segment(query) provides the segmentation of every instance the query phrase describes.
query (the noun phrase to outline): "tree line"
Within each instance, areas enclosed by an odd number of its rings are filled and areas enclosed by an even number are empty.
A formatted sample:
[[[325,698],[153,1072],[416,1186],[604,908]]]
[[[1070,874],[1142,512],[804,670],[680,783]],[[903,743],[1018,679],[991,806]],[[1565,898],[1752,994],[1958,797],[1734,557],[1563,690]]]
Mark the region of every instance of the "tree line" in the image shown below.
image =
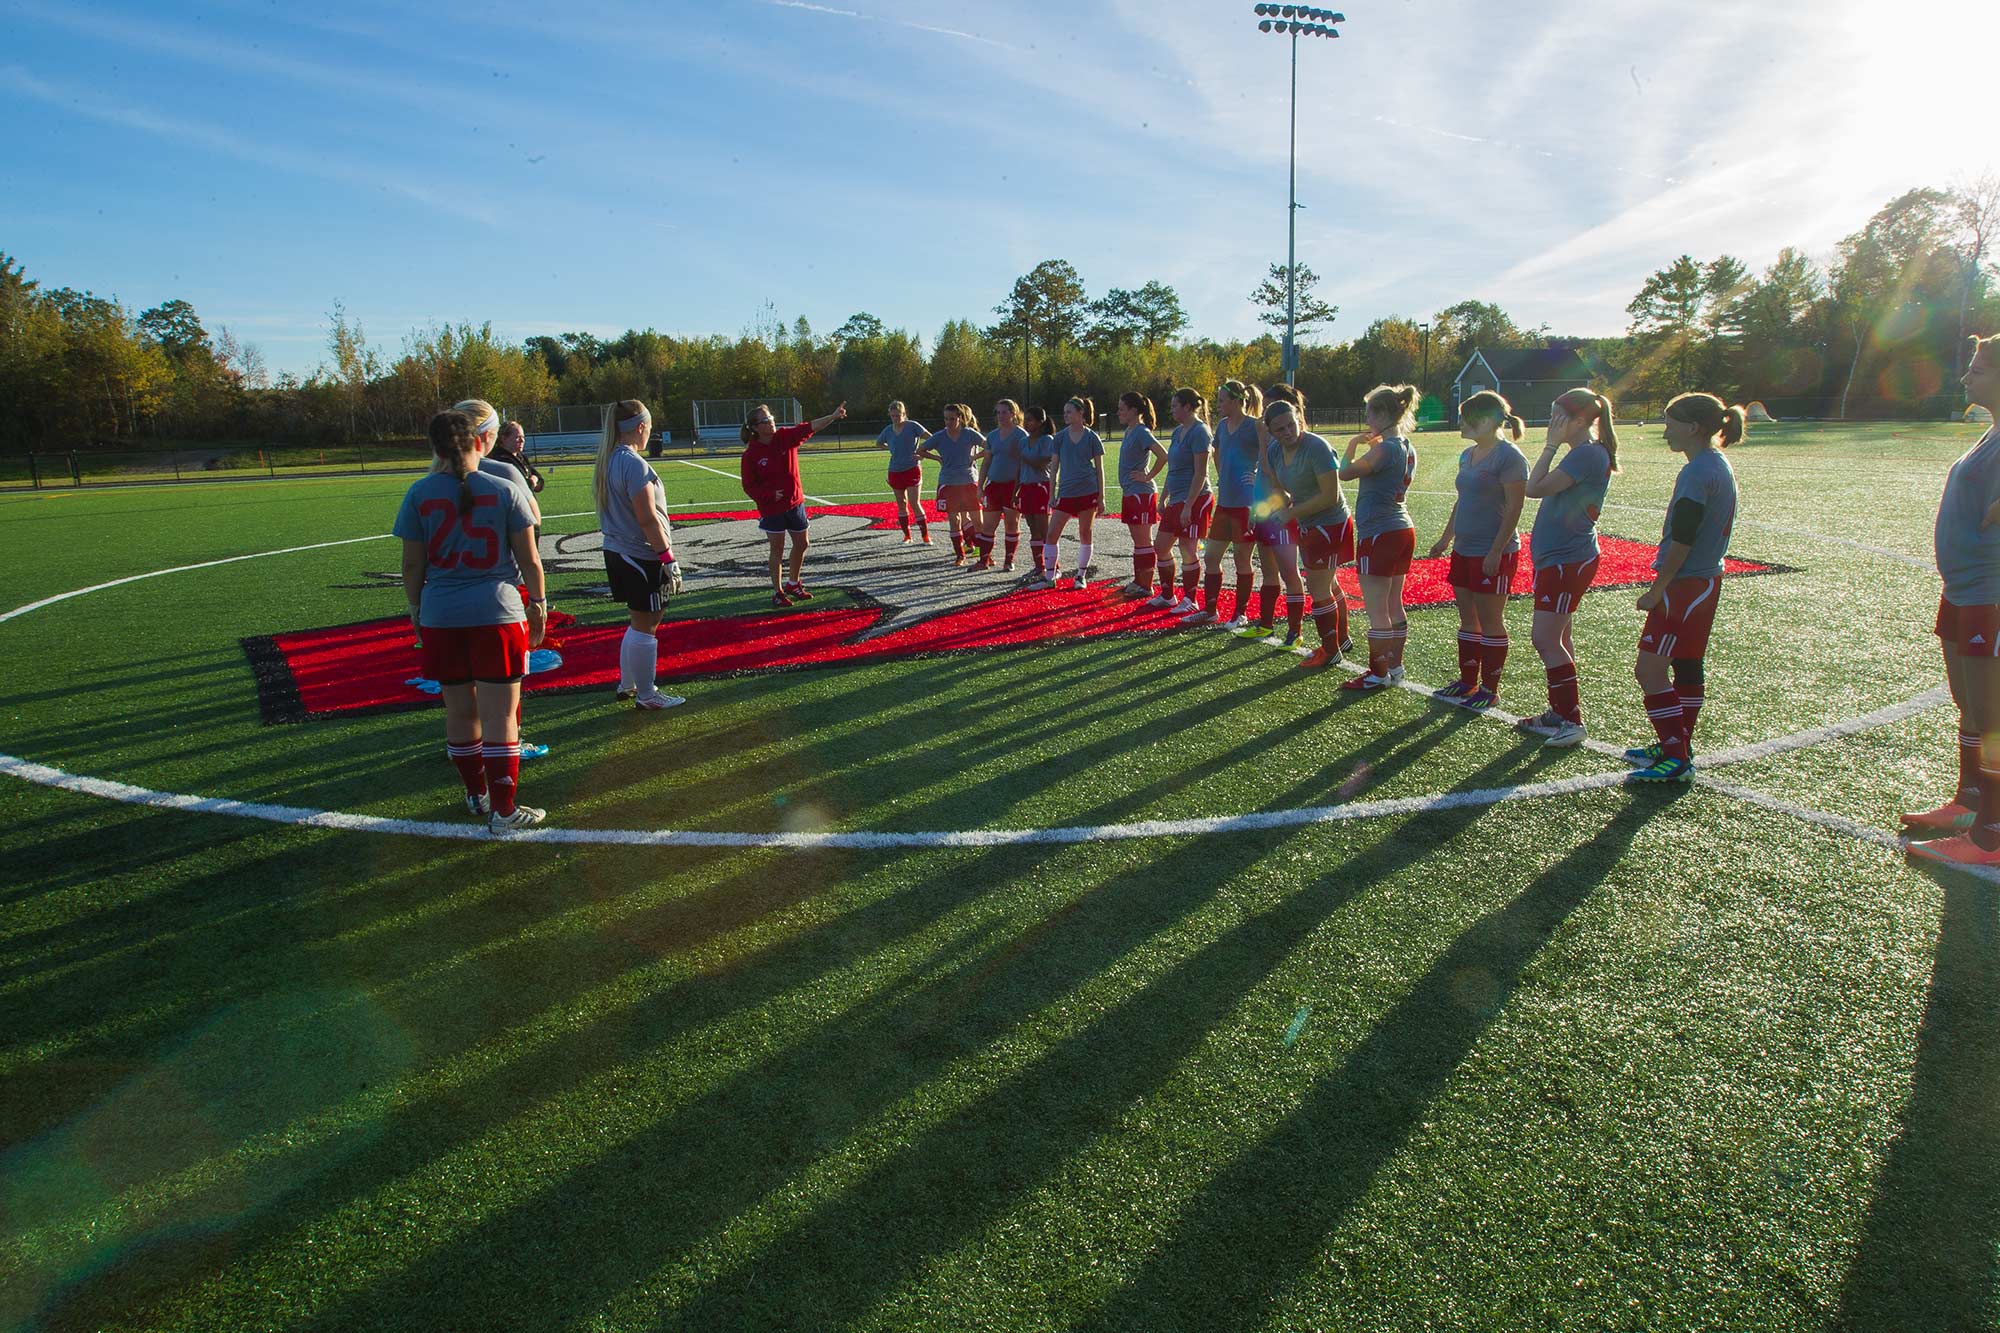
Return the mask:
[[[211,331],[183,299],[135,312],[113,299],[65,287],[48,290],[0,251],[0,450],[64,449],[96,442],[327,443],[418,437],[432,412],[464,397],[484,397],[540,429],[555,405],[644,398],[664,428],[685,431],[693,399],[789,396],[811,405],[846,399],[855,420],[883,419],[890,399],[904,399],[920,419],[946,400],[984,405],[1002,396],[1049,402],[1078,391],[1104,404],[1134,387],[1160,400],[1180,384],[1208,391],[1227,377],[1263,383],[1279,380],[1288,270],[1274,263],[1247,295],[1269,332],[1245,341],[1194,336],[1176,290],[1160,280],[1092,297],[1072,264],[1052,258],[1020,277],[985,319],[953,319],[928,340],[862,311],[822,336],[802,317],[787,323],[769,303],[738,336],[685,337],[633,329],[612,340],[570,331],[505,342],[485,323],[431,323],[382,346],[337,302],[327,316],[326,359],[310,373],[270,375],[257,348],[221,325]],[[1296,272],[1301,387],[1325,418],[1381,382],[1412,382],[1440,401],[1474,348],[1574,347],[1618,400],[1643,409],[1691,387],[1767,402],[1780,416],[1945,416],[1957,406],[1965,333],[2000,330],[1994,249],[2000,221],[2000,179],[1990,176],[1952,188],[1915,188],[1888,202],[1822,260],[1788,248],[1760,273],[1731,256],[1679,256],[1646,278],[1628,305],[1629,327],[1621,338],[1568,337],[1521,325],[1495,303],[1467,299],[1424,318],[1384,317],[1347,342],[1313,338],[1338,317],[1307,264]]]

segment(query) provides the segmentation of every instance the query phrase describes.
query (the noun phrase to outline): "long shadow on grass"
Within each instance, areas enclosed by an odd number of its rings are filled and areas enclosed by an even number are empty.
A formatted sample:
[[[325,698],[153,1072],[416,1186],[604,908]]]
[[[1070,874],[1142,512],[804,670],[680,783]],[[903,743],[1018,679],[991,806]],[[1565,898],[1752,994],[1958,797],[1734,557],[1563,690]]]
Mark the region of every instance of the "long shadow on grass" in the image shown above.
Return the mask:
[[[1939,874],[1944,900],[1932,985],[1919,1032],[1912,1091],[1877,1185],[1875,1199],[1842,1292],[1839,1323],[1849,1329],[1992,1329],[2000,1326],[2000,935],[1994,887],[1957,873]]]
[[[1174,844],[1072,898],[1034,926],[925,989],[880,992],[808,1039],[744,1071],[540,1193],[327,1315],[323,1328],[384,1321],[440,1289],[466,1290],[519,1327],[548,1326],[583,1316],[725,1228],[743,1209],[783,1192],[797,1173],[939,1078],[1212,902],[1218,889],[1271,854],[1285,839],[1255,836],[1215,841],[1196,859]],[[768,1247],[725,1272],[676,1316],[685,1327],[828,1326],[858,1315],[926,1260],[979,1230],[1109,1128],[1202,1040],[1214,1023],[1343,901],[1445,844],[1483,813],[1469,808],[1423,816],[1381,838],[1330,881],[1302,888],[1148,984],[977,1102],[948,1116]],[[563,1232],[589,1236],[554,1274],[521,1259]],[[979,867],[955,867],[925,892],[964,896]],[[1499,781],[1522,761],[1509,756],[1468,777],[1471,786]]]
[[[1564,920],[1602,883],[1644,825],[1666,807],[1658,800],[1636,799],[1626,804],[1606,826],[1539,875],[1517,898],[1480,919],[1441,956],[1330,1077],[1277,1129],[1226,1166],[1186,1210],[1180,1230],[1085,1326],[1096,1329],[1236,1327],[1262,1323],[1282,1289],[1305,1272],[1324,1242],[1422,1120],[1449,1079],[1520,983],[1522,972]]]

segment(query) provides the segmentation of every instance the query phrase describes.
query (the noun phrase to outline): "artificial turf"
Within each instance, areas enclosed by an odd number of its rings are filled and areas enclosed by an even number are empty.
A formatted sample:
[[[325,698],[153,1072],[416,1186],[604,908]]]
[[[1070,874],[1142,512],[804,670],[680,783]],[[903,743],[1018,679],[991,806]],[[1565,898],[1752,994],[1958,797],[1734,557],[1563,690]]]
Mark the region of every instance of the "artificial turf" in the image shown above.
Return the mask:
[[[787,851],[444,842],[132,807],[8,779],[0,851],[0,1323],[29,1327],[227,1327],[1950,1328],[2000,1325],[2000,933],[1990,881],[1910,870],[1893,849],[1704,788],[1595,791],[1257,831],[1056,845]],[[555,751],[523,772],[523,794],[569,828],[916,832],[1122,824],[1503,788],[1614,771],[1600,754],[1540,752],[1503,727],[1399,691],[1358,700],[1266,648],[1195,631],[675,684],[688,707],[643,717],[592,693],[532,698],[526,732]],[[395,543],[377,539],[138,580],[0,622],[0,752],[154,789],[421,820],[449,820],[456,800],[433,709],[265,726],[242,639],[396,614]],[[1698,748],[1710,754],[1863,715],[1938,684],[1928,530],[1945,466],[1977,436],[1968,427],[1766,427],[1730,454],[1744,495],[1733,551],[1779,570],[1725,585]],[[406,476],[0,496],[9,606],[134,573],[383,533]],[[1940,705],[1876,730],[1716,772],[1731,785],[1879,830],[1950,789],[1954,713]],[[1586,598],[1575,631],[1592,734],[1619,745],[1640,741],[1631,589]],[[1629,426],[1603,528],[1653,538],[1675,466],[1652,427]],[[884,499],[880,454],[808,458],[807,487],[832,500]],[[1449,679],[1456,617],[1445,606],[1412,612],[1411,676]],[[1419,544],[1443,522],[1454,438],[1419,436]],[[731,477],[663,464],[670,501],[691,513],[741,506]],[[1505,703],[1537,712],[1542,679],[1517,600]],[[589,510],[588,467],[558,467],[542,504],[552,517]],[[557,577],[557,605],[594,622],[621,618],[582,575]],[[696,587],[675,615],[766,610],[749,590]]]

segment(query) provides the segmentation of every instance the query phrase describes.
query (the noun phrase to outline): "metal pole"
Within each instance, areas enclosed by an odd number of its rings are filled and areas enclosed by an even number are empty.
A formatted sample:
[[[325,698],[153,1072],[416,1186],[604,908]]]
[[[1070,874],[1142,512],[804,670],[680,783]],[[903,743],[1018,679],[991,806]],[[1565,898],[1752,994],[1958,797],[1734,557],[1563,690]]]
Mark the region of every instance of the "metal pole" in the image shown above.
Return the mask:
[[[1285,383],[1295,386],[1296,332],[1296,115],[1297,95],[1296,60],[1298,33],[1291,34],[1291,94],[1288,205],[1287,333],[1284,352],[1285,364]]]

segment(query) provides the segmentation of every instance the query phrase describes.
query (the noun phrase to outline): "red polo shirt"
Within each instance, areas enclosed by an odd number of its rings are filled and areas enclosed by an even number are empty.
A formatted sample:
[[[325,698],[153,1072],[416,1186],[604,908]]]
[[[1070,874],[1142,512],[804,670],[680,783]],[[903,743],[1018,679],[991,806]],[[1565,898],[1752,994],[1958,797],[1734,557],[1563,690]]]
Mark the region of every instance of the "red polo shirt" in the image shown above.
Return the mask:
[[[769,444],[753,441],[745,447],[740,464],[741,483],[746,495],[754,501],[761,516],[781,513],[801,503],[804,497],[798,462],[798,447],[814,434],[810,423],[777,429]]]

